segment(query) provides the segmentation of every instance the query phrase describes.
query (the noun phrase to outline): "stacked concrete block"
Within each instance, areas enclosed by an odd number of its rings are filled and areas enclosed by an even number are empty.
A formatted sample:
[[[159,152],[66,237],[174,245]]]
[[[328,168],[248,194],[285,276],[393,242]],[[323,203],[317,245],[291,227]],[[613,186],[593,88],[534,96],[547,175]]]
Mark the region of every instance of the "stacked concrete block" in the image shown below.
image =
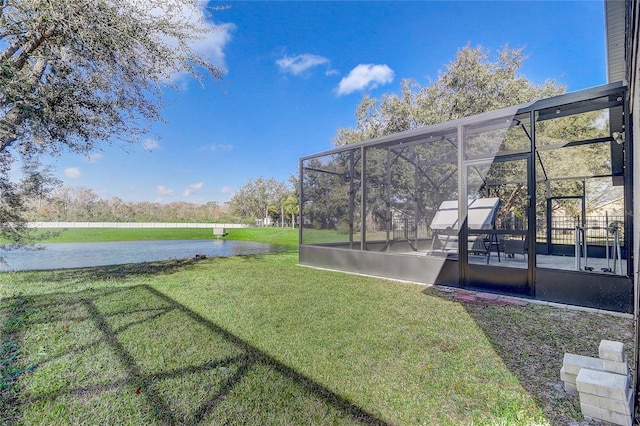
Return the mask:
[[[632,414],[633,404],[629,376],[605,371],[582,369],[577,378],[577,386],[580,397],[580,403],[582,412],[585,417],[604,421],[618,425],[625,425],[632,426]]]
[[[604,370],[626,375],[629,373],[628,368],[627,358],[624,352],[624,347],[621,342],[617,342],[605,340],[602,340],[599,347],[599,358],[603,360],[604,366]]]
[[[597,358],[579,355],[569,353],[565,353],[563,361],[563,365],[560,372],[561,378],[564,383],[564,387],[566,392],[577,395],[578,391],[576,381],[578,375],[581,369],[586,368],[596,370],[603,370],[603,360]]]
[[[564,357],[561,375],[566,391],[573,394],[578,393],[579,395],[582,413],[585,417],[602,421],[617,425],[632,425],[633,398],[627,360],[622,343],[604,340],[600,344],[598,358],[584,356],[566,353]]]

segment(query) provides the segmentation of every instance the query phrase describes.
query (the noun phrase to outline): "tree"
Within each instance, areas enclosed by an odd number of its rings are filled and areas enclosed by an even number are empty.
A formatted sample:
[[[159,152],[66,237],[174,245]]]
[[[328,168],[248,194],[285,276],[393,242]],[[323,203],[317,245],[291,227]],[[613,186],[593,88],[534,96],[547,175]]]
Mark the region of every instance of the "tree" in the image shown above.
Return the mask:
[[[356,109],[356,124],[354,128],[338,129],[334,142],[336,146],[348,144],[469,116],[560,94],[565,90],[551,79],[538,85],[518,74],[525,58],[522,49],[503,48],[492,61],[489,52],[480,47],[466,46],[458,51],[455,58],[431,85],[423,87],[413,80],[403,80],[399,94],[385,94],[379,100],[366,94]],[[590,178],[611,174],[610,142],[604,140],[609,136],[608,113],[606,109],[538,121],[536,125],[536,146],[548,148],[536,153],[537,197],[538,219],[543,219],[548,201],[553,210],[571,214],[581,214],[575,199],[559,200],[553,196],[585,196],[586,211],[595,210],[610,200],[622,198],[622,187],[614,188],[609,178]],[[456,133],[427,143],[411,146],[397,146],[368,149],[366,155],[367,203],[367,227],[383,229],[390,223],[392,214],[418,218],[427,224],[442,201],[458,198]],[[469,165],[466,173],[468,197],[500,197],[503,202],[496,216],[496,222],[516,221],[526,217],[527,196],[526,183],[527,168],[524,160]],[[344,153],[339,153],[322,165],[308,164],[305,176],[305,199],[314,201],[305,208],[305,219],[313,218],[312,226],[333,227],[349,202]],[[465,133],[465,156],[489,159],[498,151],[516,152],[531,145],[525,125]],[[332,193],[324,194],[318,189],[309,187],[315,183],[324,184],[331,179]],[[567,142],[593,141],[571,147]],[[321,179],[319,169],[325,174]]]
[[[384,94],[380,100],[365,95],[356,109],[356,124],[354,128],[338,129],[333,141],[336,146],[344,145],[429,125],[440,123],[560,94],[566,90],[550,79],[543,84],[536,84],[517,74],[526,58],[522,49],[512,49],[506,46],[498,53],[497,61],[492,61],[489,52],[480,46],[473,48],[466,46],[457,52],[455,59],[446,66],[446,72],[440,72],[438,78],[428,86],[423,87],[411,79],[402,80],[400,94]]]
[[[198,0],[175,0],[168,2],[157,0],[0,0],[0,134],[0,235],[19,242],[27,236],[24,226],[25,198],[41,191],[51,181],[44,178],[38,159],[43,155],[56,155],[65,150],[81,154],[89,154],[100,144],[114,141],[135,142],[148,131],[154,121],[161,119],[162,95],[165,87],[177,88],[170,80],[177,73],[185,73],[201,80],[221,78],[224,71],[194,49],[194,44],[217,29],[206,22]],[[31,185],[24,185],[13,180],[10,173],[16,160],[21,160],[23,180]]]
[[[251,179],[245,184],[239,188],[237,192],[233,195],[229,202],[232,213],[246,219],[254,219],[261,220],[264,226],[269,221],[270,211],[277,215],[282,205],[283,201],[287,199],[291,191],[284,182],[277,181],[273,178],[267,179],[260,177],[256,179]],[[277,217],[272,219],[277,221]]]
[[[522,49],[503,48],[493,61],[489,52],[481,47],[464,46],[430,85],[424,87],[410,79],[403,79],[399,94],[384,94],[379,100],[366,94],[356,109],[356,124],[354,128],[338,129],[333,143],[337,146],[348,144],[461,118],[560,94],[565,90],[551,79],[539,85],[519,75],[519,70],[526,58]],[[408,211],[407,207],[420,210],[420,217],[428,222],[441,202],[457,196],[457,148],[444,138],[440,141],[413,147],[370,149],[367,154],[367,206],[371,218],[366,222],[371,226],[384,227],[390,219],[391,210],[414,218],[417,213]],[[472,149],[484,150],[495,143],[504,144],[504,148],[521,143],[526,134],[519,128],[512,131],[498,130],[499,135],[485,134],[466,146],[470,153]],[[499,196],[511,200],[510,204],[505,204],[500,214],[506,214],[524,201],[526,194],[519,185],[500,185],[490,188],[478,185],[478,191],[484,196]],[[483,183],[489,170],[495,182],[509,182],[521,171],[518,167],[495,164],[481,176]],[[386,173],[388,164],[393,164],[390,174]]]
[[[282,209],[285,217],[290,223],[292,228],[295,228],[296,224],[296,217],[299,213],[299,201],[298,197],[292,194],[282,201]]]

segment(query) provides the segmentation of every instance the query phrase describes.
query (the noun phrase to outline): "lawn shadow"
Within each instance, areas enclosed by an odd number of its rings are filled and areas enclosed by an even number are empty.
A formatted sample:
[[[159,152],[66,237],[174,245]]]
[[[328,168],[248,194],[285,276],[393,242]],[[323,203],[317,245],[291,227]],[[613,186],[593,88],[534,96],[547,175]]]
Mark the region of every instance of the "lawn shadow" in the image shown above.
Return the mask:
[[[135,285],[148,277],[155,277],[174,274],[192,268],[202,260],[191,258],[189,259],[177,259],[160,261],[125,264],[51,270],[43,270],[23,271],[16,274],[9,272],[0,272],[0,278],[5,274],[13,274],[11,278],[14,285],[12,295],[23,294],[20,289],[22,282],[29,288],[33,279],[32,274],[37,274],[37,281],[46,282],[46,292],[51,293],[58,293],[63,294],[98,288],[110,288]]]
[[[83,290],[75,293],[52,293],[40,296],[29,296],[30,315],[25,323],[24,341],[26,369],[21,379],[19,421],[40,423],[63,422],[74,423],[191,424],[387,424],[383,420],[296,371],[197,313],[146,284],[127,287]],[[157,268],[157,273],[170,273],[164,262]],[[109,274],[113,273],[110,268],[98,268]]]
[[[564,354],[568,352],[582,355],[598,357],[598,345],[602,339],[622,341],[627,349],[628,358],[633,360],[633,320],[625,317],[560,308],[531,303],[524,299],[450,288],[435,286],[423,289],[425,295],[442,298],[461,305],[492,345],[494,351],[545,415],[551,424],[574,424],[578,421],[585,421],[581,414],[579,397],[566,393],[560,375]],[[586,421],[584,425],[593,424]]]
[[[51,271],[51,276],[46,278],[48,282],[65,282],[83,280],[81,279],[94,280],[123,279],[144,276],[148,276],[172,274],[190,267],[201,260],[194,258],[188,258],[186,259],[175,259],[150,262],[146,262],[100,266],[95,266],[83,268],[60,269]]]

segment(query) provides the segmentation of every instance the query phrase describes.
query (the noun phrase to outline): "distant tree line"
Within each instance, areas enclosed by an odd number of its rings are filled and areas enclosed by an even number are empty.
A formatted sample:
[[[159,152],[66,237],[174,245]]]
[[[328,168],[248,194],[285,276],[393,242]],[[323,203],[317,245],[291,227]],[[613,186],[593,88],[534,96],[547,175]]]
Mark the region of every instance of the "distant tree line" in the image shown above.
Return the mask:
[[[295,226],[298,209],[297,184],[292,176],[289,184],[275,180],[261,178],[251,179],[237,191],[228,203],[220,203],[216,201],[209,201],[204,204],[180,201],[167,203],[147,202],[127,202],[118,197],[103,199],[92,189],[80,186],[61,186],[49,194],[30,198],[28,202],[30,207],[26,217],[28,221],[79,222],[147,222],[240,223],[281,226]]]
[[[197,223],[212,222],[237,222],[241,218],[233,217],[225,206],[215,201],[210,201],[204,204],[185,202],[158,203],[152,202],[126,202],[117,196],[102,200],[93,189],[80,186],[62,186],[46,197],[29,200],[31,208],[28,214],[28,221],[103,222],[193,222]]]

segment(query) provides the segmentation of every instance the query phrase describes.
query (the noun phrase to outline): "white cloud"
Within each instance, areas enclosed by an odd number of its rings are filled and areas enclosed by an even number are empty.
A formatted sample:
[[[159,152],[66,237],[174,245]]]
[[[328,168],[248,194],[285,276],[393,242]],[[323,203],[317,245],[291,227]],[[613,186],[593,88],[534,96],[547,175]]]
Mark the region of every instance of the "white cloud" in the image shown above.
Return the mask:
[[[194,193],[198,191],[203,187],[203,182],[198,182],[200,183],[191,184],[184,190],[182,194],[184,197],[188,197],[192,195]]]
[[[171,196],[175,195],[175,191],[163,185],[158,184],[157,186],[156,184],[156,191],[158,195],[165,196]]]
[[[233,192],[232,188],[228,186],[225,186],[220,189],[220,193],[225,194],[229,194]]]
[[[292,57],[286,55],[282,58],[276,61],[276,63],[280,68],[284,72],[290,73],[294,75],[298,75],[313,67],[329,63],[328,59],[319,55],[307,54],[303,54]]]
[[[225,65],[225,55],[223,50],[226,45],[231,39],[231,32],[236,28],[234,24],[228,23],[216,26],[207,21],[206,26],[210,28],[215,27],[215,30],[210,33],[204,38],[195,42],[192,46],[196,52],[200,53],[209,59],[214,64],[224,67]]]
[[[394,72],[390,67],[385,64],[381,65],[367,64],[359,64],[345,77],[341,80],[336,90],[337,96],[346,95],[358,91],[373,89],[380,85],[387,84],[393,81],[394,76]]]
[[[64,170],[64,174],[67,178],[76,179],[82,177],[83,175],[79,167],[69,167]]]
[[[160,146],[158,141],[153,139],[146,139],[141,142],[142,147],[146,150],[148,151],[152,151],[159,148]]]

